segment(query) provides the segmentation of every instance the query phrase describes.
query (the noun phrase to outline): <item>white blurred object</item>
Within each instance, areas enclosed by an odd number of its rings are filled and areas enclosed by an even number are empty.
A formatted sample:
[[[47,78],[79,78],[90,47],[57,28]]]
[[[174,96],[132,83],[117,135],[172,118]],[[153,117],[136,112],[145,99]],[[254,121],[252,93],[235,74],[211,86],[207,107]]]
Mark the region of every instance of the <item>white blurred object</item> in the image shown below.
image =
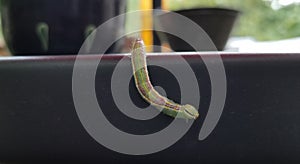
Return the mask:
[[[300,51],[300,37],[296,38],[274,41],[268,41],[260,42],[250,37],[232,37],[234,38],[230,38],[227,44],[226,49],[225,51],[234,52],[243,52],[268,53],[299,53]]]
[[[273,8],[271,9],[277,10],[281,9],[283,7],[293,4],[299,4],[300,2],[300,0],[263,0],[269,2],[271,7]]]

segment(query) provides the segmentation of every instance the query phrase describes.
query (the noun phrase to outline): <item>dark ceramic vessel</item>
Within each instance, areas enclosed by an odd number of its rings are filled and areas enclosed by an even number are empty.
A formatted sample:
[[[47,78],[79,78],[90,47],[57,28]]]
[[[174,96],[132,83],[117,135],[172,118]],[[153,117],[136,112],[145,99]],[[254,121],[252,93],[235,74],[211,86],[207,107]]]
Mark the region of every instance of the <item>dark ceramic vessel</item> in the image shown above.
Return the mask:
[[[98,26],[109,19],[125,12],[126,5],[126,1],[122,0],[25,0],[2,0],[1,10],[3,31],[5,40],[10,50],[13,55],[24,55],[77,54],[86,37]],[[124,20],[119,19],[113,26],[118,28],[118,31],[124,31]],[[106,52],[119,52],[121,46],[115,44]],[[107,31],[107,33],[111,33],[110,37],[116,37],[116,29],[112,28]]]
[[[209,48],[207,49],[203,49],[204,51],[223,50],[226,44],[232,30],[235,22],[238,16],[239,12],[235,10],[222,8],[199,8],[195,9],[191,9],[174,11],[176,13],[186,17],[193,21],[203,29],[210,38],[215,45],[216,49]],[[174,51],[191,51],[195,50],[191,46],[181,39],[173,35],[166,33],[164,33],[167,40]],[[159,21],[163,29],[164,28],[180,28],[180,30],[185,30],[187,27],[179,27],[174,25],[174,14],[170,13],[166,13],[159,16]],[[201,38],[196,38],[199,42],[199,44],[205,44]]]
[[[148,55],[149,60],[153,65],[148,67],[152,83],[156,86],[161,86],[165,91],[168,98],[180,103],[182,91],[176,77],[163,67],[155,67],[160,63],[164,63],[167,68],[174,68],[175,72],[181,72],[187,61],[195,74],[201,95],[199,108],[200,116],[185,135],[180,140],[170,147],[157,153],[145,155],[126,155],[111,150],[95,141],[84,128],[79,118],[74,105],[75,101],[72,89],[73,70],[76,56],[0,58],[0,161],[4,163],[95,163],[103,164],[117,163],[142,164],[176,163],[201,164],[222,164],[226,163],[235,164],[300,164],[300,100],[300,54],[221,54],[227,77],[227,90],[225,106],[218,124],[208,138],[202,141],[198,140],[200,130],[207,115],[209,107],[215,105],[211,98],[214,91],[210,76],[200,55],[182,55],[186,61],[178,60],[178,56],[172,54]],[[121,59],[124,59],[120,67],[124,72],[132,70],[129,56],[105,55],[101,60],[94,83],[98,103],[109,122],[121,131],[131,134],[140,135],[152,134],[165,129],[174,120],[162,114],[152,119],[143,121],[130,118],[122,113],[116,104],[116,100],[112,92],[111,81],[114,71]],[[140,96],[132,79],[127,85],[131,100],[137,107],[143,108],[149,106]],[[92,70],[95,62],[100,56],[83,56],[84,62],[79,67],[83,70]],[[213,63],[219,53],[210,53],[207,59]],[[130,145],[121,140],[120,143],[128,144],[128,149],[139,145],[144,146],[143,141]],[[104,136],[109,129],[95,129],[103,132]],[[178,125],[178,129],[187,122],[184,120]],[[82,81],[89,78],[82,73]],[[162,143],[159,138],[152,144]],[[82,94],[91,95],[89,92],[83,91]],[[94,116],[100,120],[100,116]],[[166,134],[172,138],[172,134]]]

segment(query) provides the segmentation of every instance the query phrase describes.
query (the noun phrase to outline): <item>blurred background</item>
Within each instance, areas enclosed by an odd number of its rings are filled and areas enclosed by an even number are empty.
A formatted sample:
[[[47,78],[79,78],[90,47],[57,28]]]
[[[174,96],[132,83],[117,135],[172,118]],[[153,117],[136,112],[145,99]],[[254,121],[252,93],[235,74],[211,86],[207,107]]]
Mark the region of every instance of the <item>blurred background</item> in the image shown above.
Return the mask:
[[[187,1],[181,0],[167,0],[166,4],[170,10],[175,10],[192,8],[201,6],[210,7],[221,7],[232,8],[241,11],[240,19],[233,33],[233,36],[250,36],[259,41],[276,40],[291,38],[300,36],[300,8],[299,4],[300,0],[234,0],[191,0]]]
[[[176,10],[196,8],[203,7],[222,7],[235,9],[241,11],[241,13],[238,24],[236,26],[233,32],[233,36],[247,36],[252,37],[257,40],[262,41],[278,40],[296,37],[300,36],[300,0],[232,0],[167,0],[163,0],[162,3],[163,8],[167,10]],[[128,11],[138,10],[140,5],[140,1],[136,0],[128,0]],[[133,19],[128,18],[127,25],[127,29],[138,23],[134,23],[139,19],[131,18]]]
[[[235,9],[241,12],[241,13],[225,49],[225,51],[250,52],[294,52],[300,51],[297,44],[300,43],[300,0],[225,0],[161,0],[159,3],[162,9],[174,11],[185,9],[212,7],[221,7]],[[142,9],[155,8],[153,5],[155,1],[149,0],[145,1],[135,0],[127,0],[127,10],[128,12]],[[130,29],[143,25],[143,20],[148,18],[142,18],[139,16],[131,17],[126,18],[126,26],[125,30],[129,31]],[[0,37],[0,55],[9,55],[9,51],[7,49],[3,37],[2,30],[1,28]]]
[[[162,9],[174,11],[179,10],[197,8],[216,7],[234,9],[241,12],[229,39],[225,51],[244,52],[300,52],[300,0],[187,0],[162,0],[161,3]],[[133,0],[128,0],[128,11],[132,11],[140,9],[141,1]],[[134,28],[131,26],[139,25],[135,22],[141,19],[133,18],[128,18],[127,20],[126,29]]]

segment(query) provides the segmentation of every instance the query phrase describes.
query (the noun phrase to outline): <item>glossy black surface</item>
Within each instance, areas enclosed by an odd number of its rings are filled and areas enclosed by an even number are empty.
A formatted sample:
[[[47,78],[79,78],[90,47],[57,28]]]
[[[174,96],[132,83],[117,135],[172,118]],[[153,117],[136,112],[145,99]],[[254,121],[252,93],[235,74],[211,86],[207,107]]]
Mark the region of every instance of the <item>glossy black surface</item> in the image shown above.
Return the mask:
[[[183,163],[300,163],[300,104],[299,100],[300,94],[300,54],[249,54],[231,55],[222,55],[227,77],[227,97],[224,111],[218,125],[210,136],[204,141],[197,140],[198,135],[210,103],[211,87],[209,76],[203,61],[198,56],[188,55],[183,56],[191,66],[197,77],[201,93],[201,103],[199,107],[201,114],[200,118],[195,122],[187,134],[171,147],[163,151],[154,154],[142,156],[131,156],[117,153],[106,148],[99,144],[85,131],[78,118],[74,107],[72,95],[72,73],[74,61],[74,56],[55,57],[7,58],[0,58],[0,160],[5,161],[69,160],[86,162],[91,161],[96,161],[104,163],[160,163],[164,162]],[[136,134],[143,134],[159,130],[169,124],[172,119],[163,115],[148,121],[139,121],[128,118],[118,111],[112,99],[110,81],[114,68],[122,56],[108,56],[102,59],[96,78],[96,89],[98,100],[102,106],[103,111],[112,124],[125,131]],[[172,74],[162,68],[153,66],[149,70],[153,84],[162,86],[169,97],[177,101],[180,97],[178,85]],[[170,55],[166,56],[149,56],[148,61],[154,64],[162,61],[169,64],[177,64],[179,68],[185,66]],[[134,102],[139,106],[148,106],[140,97],[131,81],[129,91]],[[86,56],[87,63],[81,67],[89,68],[89,62],[93,62],[98,56]],[[129,58],[125,57],[124,69],[131,69]]]
[[[107,20],[125,12],[126,4],[126,0],[25,0],[1,0],[1,12],[4,37],[11,52],[15,55],[48,55],[77,54],[84,40],[85,40],[87,31],[91,31],[89,27],[96,28]],[[116,31],[124,31],[125,26],[124,21],[120,19],[113,24],[111,29],[106,32],[112,34],[108,37],[116,38]],[[39,23],[48,25],[48,43],[46,49],[42,40],[45,39],[44,33],[41,38]],[[106,52],[120,52],[120,45],[114,45]]]

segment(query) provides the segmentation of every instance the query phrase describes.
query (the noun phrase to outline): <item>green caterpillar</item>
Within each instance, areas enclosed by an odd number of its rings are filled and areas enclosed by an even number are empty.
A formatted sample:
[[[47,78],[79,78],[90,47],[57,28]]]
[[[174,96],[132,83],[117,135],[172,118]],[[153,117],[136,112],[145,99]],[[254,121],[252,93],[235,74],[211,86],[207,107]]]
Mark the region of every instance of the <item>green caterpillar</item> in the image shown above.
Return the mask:
[[[135,84],[138,91],[145,101],[146,101],[157,108],[157,109],[162,110],[163,113],[172,117],[187,119],[196,119],[199,115],[198,110],[197,112],[196,108],[189,104],[183,105],[178,104],[159,94],[154,88],[150,81],[147,68],[146,57],[145,47],[142,39],[137,38],[134,42],[131,54],[131,59]]]

